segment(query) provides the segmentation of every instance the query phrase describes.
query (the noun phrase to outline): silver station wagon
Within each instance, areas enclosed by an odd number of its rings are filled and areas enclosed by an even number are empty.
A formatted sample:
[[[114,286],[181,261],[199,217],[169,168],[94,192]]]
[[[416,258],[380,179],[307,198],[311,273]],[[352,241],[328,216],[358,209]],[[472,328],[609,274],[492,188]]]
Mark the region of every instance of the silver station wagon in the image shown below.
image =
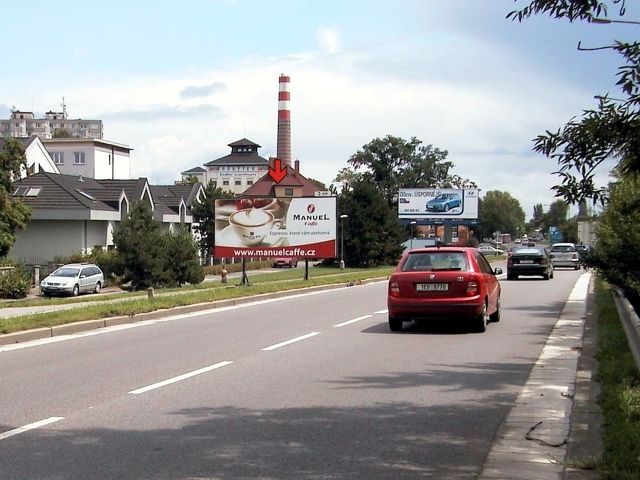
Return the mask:
[[[574,243],[555,243],[549,251],[554,267],[568,267],[577,270],[580,268],[579,261],[579,254]]]
[[[44,296],[59,295],[68,295],[77,296],[81,293],[99,293],[104,283],[104,276],[102,271],[97,265],[89,263],[75,263],[65,265],[57,269],[52,273],[41,281],[40,285],[40,289]]]

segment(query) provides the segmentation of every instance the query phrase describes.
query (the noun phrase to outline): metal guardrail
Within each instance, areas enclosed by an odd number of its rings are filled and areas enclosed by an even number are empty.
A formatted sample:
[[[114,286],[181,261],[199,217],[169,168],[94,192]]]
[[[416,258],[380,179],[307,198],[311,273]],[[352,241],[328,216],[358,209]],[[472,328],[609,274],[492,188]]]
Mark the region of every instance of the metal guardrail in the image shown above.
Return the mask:
[[[612,286],[612,289],[614,293],[614,299],[620,319],[625,330],[628,341],[637,366],[640,370],[640,318],[631,304],[618,287]]]

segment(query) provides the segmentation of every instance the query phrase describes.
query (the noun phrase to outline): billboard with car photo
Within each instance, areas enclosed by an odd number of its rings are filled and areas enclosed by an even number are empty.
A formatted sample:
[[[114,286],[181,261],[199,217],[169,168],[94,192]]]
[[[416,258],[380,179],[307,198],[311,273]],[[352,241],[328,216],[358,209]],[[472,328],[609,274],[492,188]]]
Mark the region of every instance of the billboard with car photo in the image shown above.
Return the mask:
[[[243,198],[217,199],[214,206],[215,224],[215,243],[213,255],[217,258],[240,257],[284,257],[307,258],[337,258],[337,208],[336,197],[301,197],[299,198]]]
[[[478,218],[478,205],[479,189],[432,189],[400,188],[398,196],[398,214],[400,219],[456,219],[473,220]]]

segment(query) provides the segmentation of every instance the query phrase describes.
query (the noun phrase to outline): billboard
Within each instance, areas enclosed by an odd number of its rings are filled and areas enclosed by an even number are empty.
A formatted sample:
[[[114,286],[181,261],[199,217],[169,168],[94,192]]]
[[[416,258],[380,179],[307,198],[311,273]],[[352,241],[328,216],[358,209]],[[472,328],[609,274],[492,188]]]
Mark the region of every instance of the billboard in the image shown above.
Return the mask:
[[[398,216],[402,219],[454,219],[473,220],[478,218],[478,205],[479,189],[432,189],[400,188],[398,196]]]
[[[331,258],[337,257],[337,208],[336,197],[303,197],[299,198],[247,198],[217,199],[214,206],[215,222],[215,243],[213,255],[218,258],[237,257],[268,257]]]

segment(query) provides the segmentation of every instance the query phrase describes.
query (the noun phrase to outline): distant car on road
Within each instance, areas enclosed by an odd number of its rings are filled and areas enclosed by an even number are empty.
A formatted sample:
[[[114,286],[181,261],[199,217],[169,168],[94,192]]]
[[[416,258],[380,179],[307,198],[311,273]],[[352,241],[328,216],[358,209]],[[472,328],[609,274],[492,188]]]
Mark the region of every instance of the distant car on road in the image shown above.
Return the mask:
[[[81,293],[99,293],[104,283],[104,276],[102,271],[97,265],[90,263],[72,263],[60,267],[41,281],[40,285],[40,289],[44,296],[48,297],[55,294],[63,294],[77,296]]]
[[[290,268],[297,267],[298,263],[298,259],[294,257],[276,257],[278,258],[274,258],[274,260],[273,264],[274,268],[283,267],[288,267]]]
[[[546,280],[553,278],[553,262],[549,253],[544,247],[521,247],[514,250],[509,257],[507,263],[507,280],[517,280],[519,276],[541,276]]]
[[[576,248],[575,244],[571,243],[555,243],[549,251],[555,267],[568,267],[577,270],[580,268],[580,262],[578,250]]]
[[[522,242],[523,241],[519,238],[516,238],[514,241],[515,244],[521,244]]]
[[[454,193],[442,193],[437,196],[431,200],[426,203],[426,208],[427,212],[447,212],[450,210],[461,206],[461,202],[459,194]]]
[[[495,247],[487,245],[479,245],[478,250],[484,255],[491,255],[495,256],[504,254],[504,251]]]
[[[499,322],[501,313],[501,287],[497,275],[502,274],[502,270],[498,268],[493,269],[485,257],[472,247],[450,247],[432,247],[410,250],[403,255],[395,271],[389,279],[387,300],[389,327],[391,331],[400,331],[404,321],[428,321],[440,319],[450,320],[454,322],[470,321],[474,330],[478,332],[485,332],[488,322]]]

